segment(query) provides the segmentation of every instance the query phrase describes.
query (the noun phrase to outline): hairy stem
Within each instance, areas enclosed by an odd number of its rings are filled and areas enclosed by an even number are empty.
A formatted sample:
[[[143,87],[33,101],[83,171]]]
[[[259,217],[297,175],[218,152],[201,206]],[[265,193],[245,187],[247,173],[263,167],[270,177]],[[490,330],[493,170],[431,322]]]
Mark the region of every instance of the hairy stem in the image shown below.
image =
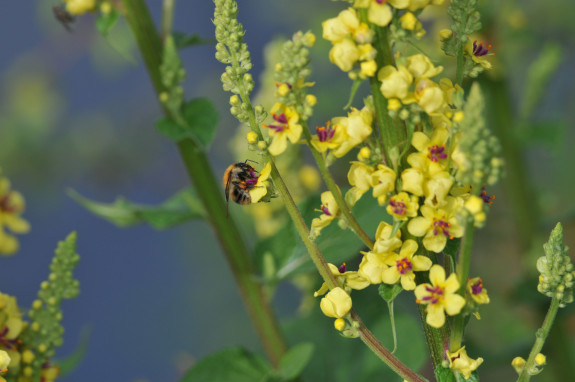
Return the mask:
[[[276,319],[261,286],[256,280],[255,273],[246,244],[237,227],[231,218],[226,218],[226,210],[220,189],[220,185],[215,176],[208,161],[205,151],[192,140],[184,139],[178,143],[178,148],[189,175],[207,212],[208,218],[218,238],[239,287],[240,294],[263,344],[269,359],[274,365],[278,365],[279,361],[286,351],[286,345],[281,333]],[[122,0],[126,11],[125,16],[138,44],[151,80],[158,95],[166,90],[162,83],[159,70],[162,60],[161,56],[162,52],[161,41],[144,0]],[[167,116],[173,118],[169,111],[164,109]]]
[[[543,346],[555,319],[560,303],[559,299],[553,297],[548,311],[546,315],[542,326],[536,333],[536,340],[521,374],[516,382],[528,382],[532,375],[530,372],[535,365],[535,358],[540,352]]]
[[[319,170],[329,191],[331,192],[339,208],[342,212],[350,228],[362,241],[370,250],[373,249],[374,243],[361,227],[355,218],[351,210],[351,209],[345,201],[340,189],[335,182],[326,164],[324,157],[315,149],[311,143],[311,135],[306,123],[302,122],[303,131],[309,147],[313,155]]]

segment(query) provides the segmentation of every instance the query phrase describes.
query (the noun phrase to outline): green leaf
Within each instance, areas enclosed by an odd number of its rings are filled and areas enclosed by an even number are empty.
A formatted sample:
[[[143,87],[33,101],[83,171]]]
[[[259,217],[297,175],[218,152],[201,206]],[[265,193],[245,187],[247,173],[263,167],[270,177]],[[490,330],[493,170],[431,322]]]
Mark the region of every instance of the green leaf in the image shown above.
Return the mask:
[[[117,23],[119,19],[119,13],[114,9],[106,14],[102,12],[100,13],[98,18],[96,22],[96,26],[100,34],[104,37],[108,37],[110,32]]]
[[[309,342],[307,343],[303,343],[293,347],[284,355],[280,361],[278,373],[280,377],[286,380],[291,380],[299,376],[310,360],[314,350],[314,344]]]
[[[188,35],[182,32],[177,31],[172,33],[176,47],[180,49],[197,45],[215,45],[216,41],[215,39],[208,38],[204,38],[196,34]]]
[[[129,227],[144,223],[148,224],[154,228],[160,230],[194,219],[205,217],[205,212],[200,202],[192,189],[185,189],[161,204],[157,206],[150,206],[133,203],[122,197],[118,197],[113,203],[107,203],[97,202],[84,197],[72,189],[68,191],[68,195],[77,202],[94,214],[120,227]]]
[[[272,370],[271,366],[259,356],[255,355],[244,349],[239,347],[229,348],[208,356],[202,359],[191,368],[183,377],[179,382],[251,382],[266,381],[268,376]]]
[[[191,133],[188,129],[176,123],[169,118],[164,118],[159,120],[156,124],[156,128],[159,132],[175,142],[177,142],[183,139],[190,137]]]
[[[379,285],[379,293],[382,298],[387,302],[390,302],[394,300],[399,294],[403,289],[401,285],[399,284],[390,285],[383,283]]]
[[[69,356],[62,358],[55,359],[53,363],[59,367],[60,371],[59,377],[64,377],[68,375],[74,371],[81,363],[85,358],[88,349],[91,331],[90,327],[84,326],[81,331],[79,343],[76,349]]]
[[[435,371],[437,382],[457,382],[456,378],[451,369],[442,367],[438,367]]]
[[[207,98],[196,98],[183,105],[183,114],[186,121],[192,132],[206,148],[210,145],[214,138],[219,118],[219,115],[213,103]]]

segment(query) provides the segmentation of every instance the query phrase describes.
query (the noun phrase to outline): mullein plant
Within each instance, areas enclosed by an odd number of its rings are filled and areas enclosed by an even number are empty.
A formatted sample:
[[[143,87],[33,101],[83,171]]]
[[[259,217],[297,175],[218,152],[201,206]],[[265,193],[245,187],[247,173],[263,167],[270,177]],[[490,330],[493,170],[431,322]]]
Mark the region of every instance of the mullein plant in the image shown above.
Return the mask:
[[[32,304],[31,308],[24,309],[19,306],[16,297],[0,292],[0,381],[31,382],[48,382],[56,380],[60,373],[58,365],[50,362],[56,354],[55,349],[62,345],[64,330],[60,323],[63,316],[60,306],[63,299],[75,298],[79,292],[79,282],[73,278],[72,272],[79,260],[79,256],[75,251],[77,234],[73,233],[59,243],[52,261],[48,279],[41,283],[38,298]],[[25,200],[19,192],[11,189],[9,180],[3,176],[0,180],[0,192],[2,196],[0,200],[0,254],[14,254],[19,249],[19,243],[15,237],[4,231],[5,227],[14,233],[26,233],[29,229],[29,223],[20,216],[24,212]]]
[[[246,147],[259,156],[260,173],[250,170],[249,180],[237,179],[233,185],[249,195],[252,204],[269,202],[273,198],[280,198],[309,256],[324,282],[314,294],[324,315],[333,319],[334,329],[346,338],[358,338],[405,381],[426,381],[418,372],[410,369],[375,337],[356,312],[352,296],[374,284],[390,307],[399,292],[410,293],[418,308],[437,381],[479,380],[477,371],[484,359],[478,354],[468,354],[463,339],[464,328],[490,299],[481,277],[469,273],[474,231],[484,226],[494,198],[487,190],[503,176],[498,140],[487,129],[485,104],[480,87],[472,80],[490,67],[491,47],[469,37],[481,29],[476,0],[452,0],[447,11],[452,25],[437,36],[445,56],[451,57],[456,68],[454,79],[442,75],[445,70],[420,50],[416,53],[406,49],[427,34],[419,18],[424,8],[442,4],[444,0],[348,0],[340,12],[322,23],[322,37],[332,44],[328,59],[354,82],[348,110],[310,128],[315,106],[322,101],[313,94],[309,52],[317,40],[312,32],[297,32],[283,46],[274,66],[275,99],[270,110],[252,103],[252,92],[256,85],[250,72],[252,65],[243,27],[238,20],[238,4],[233,0],[215,0],[216,59],[227,66],[221,77],[224,90],[230,92],[230,113],[248,128]],[[222,371],[228,366],[249,380],[291,381],[300,374],[311,353],[309,346],[296,346],[288,351],[255,273],[247,249],[231,217],[227,218],[222,198],[216,196],[214,176],[206,158],[206,149],[212,138],[216,122],[206,123],[211,110],[206,101],[192,100],[186,103],[181,84],[185,74],[171,30],[175,0],[164,0],[161,38],[142,0],[123,0],[119,2],[66,0],[67,12],[76,15],[99,9],[101,32],[112,26],[119,13],[125,16],[136,38],[166,118],[157,123],[158,130],[175,141],[204,208],[198,214],[210,222],[219,237],[245,302],[272,366],[237,349],[223,352],[191,369],[181,381],[229,381],[234,376]],[[546,256],[536,263],[541,273],[539,291],[552,297],[552,305],[527,362],[518,356],[512,363],[522,381],[541,371],[547,357],[539,353],[558,308],[572,301],[573,271],[558,226],[545,247]],[[278,165],[295,147],[309,149],[325,186],[314,218],[306,222],[283,177],[289,174]],[[364,246],[357,269],[348,269],[347,264],[328,264],[318,245],[332,224],[352,232]],[[380,213],[376,232],[365,231],[353,208],[368,197]],[[337,162],[347,167],[347,183],[338,184],[329,168]],[[352,108],[354,93],[362,82],[368,82],[371,93]],[[106,219],[95,203],[82,202]]]
[[[233,93],[230,101],[232,114],[249,126],[248,143],[272,168],[289,146],[303,144],[309,147],[327,189],[321,196],[319,215],[311,221],[309,231],[291,200],[290,193],[277,170],[272,171],[267,193],[283,198],[305,245],[325,282],[314,295],[323,296],[319,302],[323,314],[334,319],[335,329],[345,337],[359,337],[401,376],[407,380],[424,380],[372,343],[367,330],[353,309],[352,291],[378,285],[383,296],[390,287],[413,292],[415,304],[419,304],[437,380],[478,380],[477,371],[484,358],[468,355],[463,340],[463,332],[471,316],[479,317],[479,307],[490,302],[480,277],[470,277],[470,261],[474,230],[483,227],[494,198],[488,194],[487,187],[494,185],[503,175],[503,163],[499,155],[499,143],[486,127],[484,101],[479,85],[470,80],[491,67],[490,47],[469,38],[481,28],[476,0],[453,0],[447,10],[452,21],[451,30],[442,30],[439,37],[444,54],[455,58],[456,78],[442,77],[443,67],[437,66],[423,53],[411,54],[398,48],[397,42],[414,41],[426,34],[418,15],[428,6],[439,5],[443,0],[422,1],[408,0],[354,0],[337,15],[323,22],[323,38],[331,42],[330,61],[355,81],[368,81],[372,91],[359,108],[351,107],[345,116],[336,116],[317,127],[314,135],[308,124],[318,99],[312,94],[308,50],[314,45],[315,35],[298,31],[285,45],[275,67],[276,103],[267,114],[260,105],[252,106],[249,96],[255,84],[249,72],[251,65],[242,26],[237,20],[238,7],[234,0],[215,0],[216,10],[214,20],[218,40],[216,58],[227,66],[222,78],[224,89]],[[357,271],[349,271],[345,265],[327,264],[314,244],[324,228],[336,222],[354,232],[367,247]],[[542,275],[539,289],[555,296],[554,304],[570,302],[573,272],[566,255],[559,266],[564,276],[554,274],[554,259],[543,258],[537,263]],[[353,206],[369,192],[381,209],[382,220],[376,233],[364,232],[353,215]],[[349,163],[348,184],[336,185],[328,167],[353,151],[358,159]],[[517,358],[513,363],[523,380],[540,371],[545,357],[537,351],[520,370]]]

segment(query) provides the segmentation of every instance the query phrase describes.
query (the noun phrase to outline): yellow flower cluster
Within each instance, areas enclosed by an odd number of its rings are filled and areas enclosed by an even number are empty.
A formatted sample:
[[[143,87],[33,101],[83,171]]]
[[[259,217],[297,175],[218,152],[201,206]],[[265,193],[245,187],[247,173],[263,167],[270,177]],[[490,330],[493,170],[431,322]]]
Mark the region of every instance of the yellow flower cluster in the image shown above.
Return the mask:
[[[0,255],[3,254],[9,255],[14,253],[18,250],[19,246],[18,240],[12,235],[4,230],[6,229],[13,233],[21,234],[26,233],[30,230],[30,224],[20,216],[25,211],[25,202],[23,196],[18,192],[11,189],[10,181],[4,177],[0,177]]]

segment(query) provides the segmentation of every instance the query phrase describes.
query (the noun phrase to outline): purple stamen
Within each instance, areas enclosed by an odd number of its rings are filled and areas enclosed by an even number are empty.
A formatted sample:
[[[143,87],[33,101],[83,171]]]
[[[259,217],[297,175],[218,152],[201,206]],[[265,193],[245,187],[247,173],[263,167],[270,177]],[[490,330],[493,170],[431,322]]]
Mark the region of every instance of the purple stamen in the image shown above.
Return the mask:
[[[440,230],[443,234],[451,239],[452,237],[449,232],[448,228],[449,228],[451,224],[442,220],[435,220],[433,223],[434,228],[433,232],[436,237],[439,234]]]
[[[474,41],[473,44],[473,54],[477,57],[481,57],[487,55],[489,52],[490,47],[491,49],[491,45],[489,45],[486,49],[481,41],[478,46],[477,41]]]
[[[482,284],[482,280],[480,279],[476,284],[472,285],[471,289],[472,293],[472,294],[476,295],[482,293],[483,288]]]
[[[405,215],[406,213],[406,204],[402,202],[394,200],[392,197],[389,202],[390,206],[394,207],[393,208],[393,213],[397,214],[398,215]]]
[[[327,127],[316,127],[316,130],[319,141],[322,142],[331,141],[334,135],[335,131],[335,129],[331,128],[328,122]]]
[[[429,152],[428,157],[431,161],[436,162],[440,160],[445,159],[449,156],[447,154],[445,151],[445,145],[440,146],[436,145],[434,145],[428,148]]]
[[[343,273],[342,274],[346,272],[346,263],[344,262],[338,269],[339,273]]]
[[[288,123],[287,117],[286,117],[285,113],[282,113],[278,115],[277,114],[273,114],[273,119],[279,123],[286,124]]]
[[[410,260],[406,258],[404,258],[396,262],[396,266],[399,273],[403,275],[404,274],[409,273],[412,269],[412,264]]]

